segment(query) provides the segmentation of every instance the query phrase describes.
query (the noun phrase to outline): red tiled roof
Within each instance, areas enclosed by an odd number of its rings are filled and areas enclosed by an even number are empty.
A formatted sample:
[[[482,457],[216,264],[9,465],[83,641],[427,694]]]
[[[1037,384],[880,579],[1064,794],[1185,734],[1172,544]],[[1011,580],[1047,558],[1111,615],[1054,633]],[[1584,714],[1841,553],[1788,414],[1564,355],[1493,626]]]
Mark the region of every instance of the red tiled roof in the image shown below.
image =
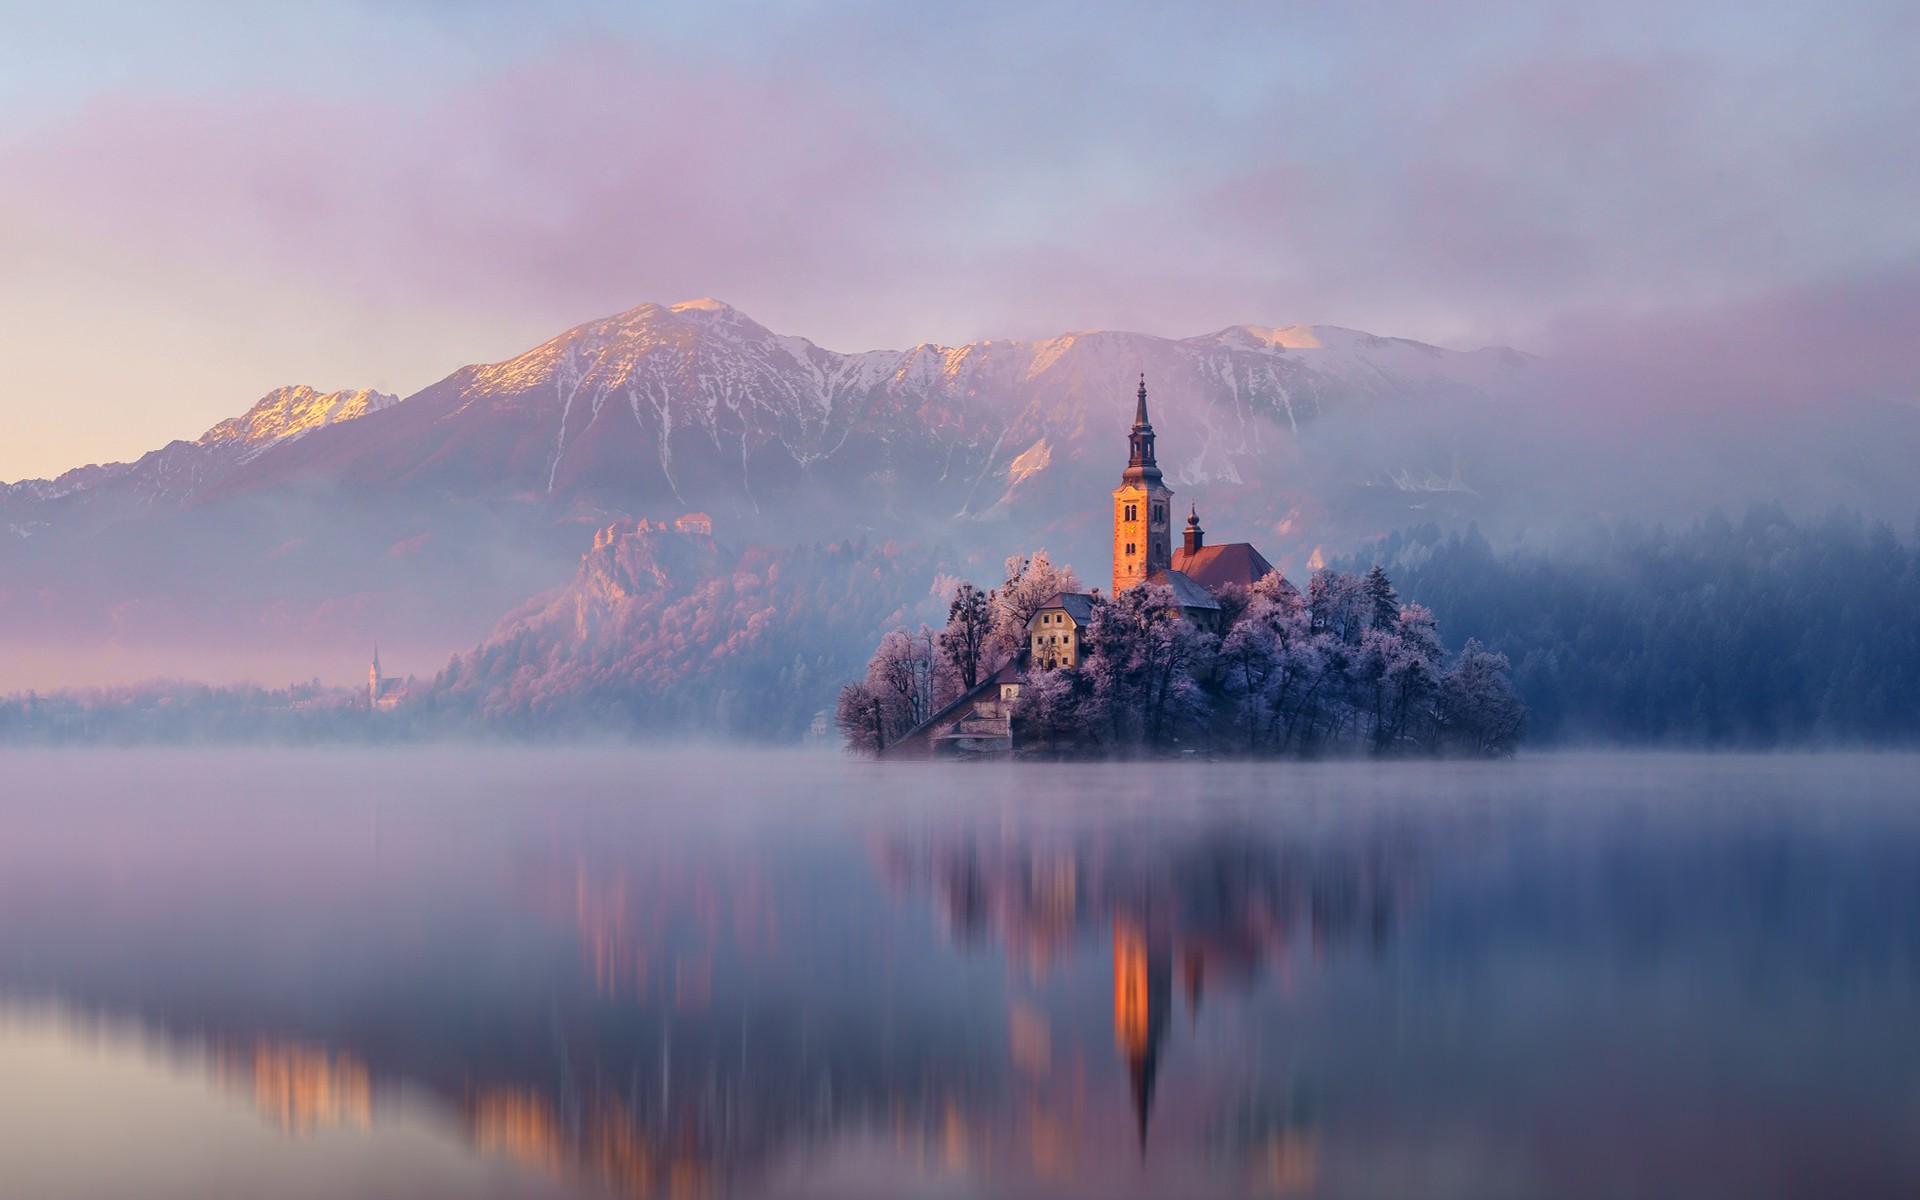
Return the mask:
[[[1204,546],[1190,556],[1183,546],[1175,546],[1173,552],[1173,567],[1210,591],[1231,584],[1248,587],[1275,569],[1250,543],[1224,543]]]

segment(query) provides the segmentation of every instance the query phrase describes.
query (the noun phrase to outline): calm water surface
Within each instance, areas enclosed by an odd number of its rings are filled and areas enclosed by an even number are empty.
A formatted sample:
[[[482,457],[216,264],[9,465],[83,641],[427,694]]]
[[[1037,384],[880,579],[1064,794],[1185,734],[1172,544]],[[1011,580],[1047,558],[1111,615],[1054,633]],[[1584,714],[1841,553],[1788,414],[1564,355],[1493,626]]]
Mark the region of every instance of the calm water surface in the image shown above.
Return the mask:
[[[0,753],[0,1194],[9,1197],[897,1196],[1820,1197],[1920,1195],[1920,760],[1908,758],[1545,757],[1493,765],[880,766],[801,754],[440,751]]]

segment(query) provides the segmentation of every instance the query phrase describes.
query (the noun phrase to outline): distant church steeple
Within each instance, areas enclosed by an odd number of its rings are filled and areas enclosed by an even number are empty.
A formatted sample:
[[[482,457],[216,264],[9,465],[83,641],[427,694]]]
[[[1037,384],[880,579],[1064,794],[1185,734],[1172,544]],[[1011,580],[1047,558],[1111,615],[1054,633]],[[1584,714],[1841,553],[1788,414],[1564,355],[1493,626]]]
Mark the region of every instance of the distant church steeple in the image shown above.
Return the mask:
[[[1155,573],[1170,568],[1172,556],[1168,513],[1172,496],[1155,461],[1154,432],[1148,416],[1147,387],[1142,372],[1137,395],[1135,419],[1128,438],[1130,457],[1119,488],[1114,493],[1114,551],[1113,596],[1144,581]]]
[[[369,675],[369,688],[368,699],[370,708],[376,707],[379,701],[382,679],[378,648],[376,643]]]

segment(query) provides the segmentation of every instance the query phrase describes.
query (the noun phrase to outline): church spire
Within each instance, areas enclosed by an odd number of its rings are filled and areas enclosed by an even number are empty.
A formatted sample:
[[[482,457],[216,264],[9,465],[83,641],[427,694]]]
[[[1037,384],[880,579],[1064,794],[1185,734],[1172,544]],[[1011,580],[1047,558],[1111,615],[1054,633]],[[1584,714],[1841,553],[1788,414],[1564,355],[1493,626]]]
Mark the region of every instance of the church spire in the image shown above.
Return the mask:
[[[1143,371],[1137,394],[1136,416],[1129,437],[1129,474],[1138,469],[1144,468],[1157,484],[1159,475],[1154,456],[1154,432],[1148,418],[1147,391]]]
[[[1169,514],[1171,494],[1155,461],[1155,434],[1148,416],[1146,382],[1142,371],[1136,397],[1136,418],[1128,434],[1129,458],[1119,487],[1114,493],[1114,596],[1172,566]]]

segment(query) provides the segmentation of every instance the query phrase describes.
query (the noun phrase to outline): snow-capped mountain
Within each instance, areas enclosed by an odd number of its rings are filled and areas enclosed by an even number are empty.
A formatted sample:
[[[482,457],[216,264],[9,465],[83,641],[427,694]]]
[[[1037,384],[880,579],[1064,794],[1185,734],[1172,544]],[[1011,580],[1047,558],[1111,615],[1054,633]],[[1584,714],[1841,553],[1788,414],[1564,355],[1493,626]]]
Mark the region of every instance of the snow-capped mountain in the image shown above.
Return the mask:
[[[381,411],[397,403],[399,397],[367,389],[321,393],[305,385],[293,385],[271,391],[242,416],[218,423],[196,441],[201,446],[239,447],[249,459],[268,448],[320,429]]]
[[[1652,426],[1614,419],[1604,395],[1621,381],[1500,348],[1463,352],[1331,326],[1239,326],[1181,338],[1112,331],[845,354],[769,329],[717,300],[643,306],[578,326],[503,362],[466,366],[402,401],[377,393],[282,389],[192,442],[175,442],[132,463],[93,466],[0,489],[0,668],[0,689],[181,672],[198,678],[351,676],[376,638],[401,670],[431,671],[487,635],[504,611],[571,578],[596,529],[707,512],[716,540],[732,548],[920,544],[954,572],[991,585],[1005,555],[1043,547],[1097,581],[1111,553],[1107,495],[1119,478],[1140,375],[1146,376],[1161,465],[1181,507],[1193,501],[1212,541],[1250,540],[1285,571],[1301,574],[1318,547],[1339,554],[1386,530],[1435,520],[1517,531],[1567,514],[1656,516],[1746,501],[1756,479],[1805,504],[1904,502],[1920,434],[1911,414],[1811,408],[1794,427]]]
[[[51,480],[30,480],[0,486],[0,501],[35,503],[55,500],[109,486],[118,498],[145,504],[191,500],[203,487],[271,449],[315,431],[397,405],[399,397],[366,389],[321,393],[306,385],[290,385],[271,391],[243,415],[220,422],[194,441],[177,440],[132,462],[91,465],[70,470]]]
[[[1272,484],[1292,439],[1328,411],[1378,403],[1428,404],[1505,388],[1527,368],[1527,357],[1505,349],[1463,353],[1331,327],[1236,327],[1184,340],[1117,332],[1079,332],[1041,341],[999,341],[846,354],[773,332],[719,301],[697,300],[667,307],[651,304],[574,328],[512,360],[462,369],[382,414],[264,456],[234,474],[230,492],[276,486],[291,478],[328,479],[375,490],[510,494],[656,516],[695,507],[763,528],[796,502],[892,518],[996,515],[1019,496],[1037,496],[1111,474],[1144,371],[1169,478],[1178,484]],[[1445,464],[1389,462],[1381,470],[1418,473]]]
[[[1187,339],[1095,330],[1039,340],[842,353],[772,331],[717,300],[648,305],[579,326],[506,361],[465,367],[402,401],[379,393],[283,388],[192,442],[174,442],[131,463],[90,466],[0,491],[0,637],[63,638],[60,682],[181,670],[198,677],[343,671],[376,637],[393,653],[426,646],[433,667],[485,634],[508,607],[568,579],[594,529],[621,519],[668,519],[703,510],[725,543],[782,546],[909,540],[945,547],[989,576],[1004,555],[1041,544],[1101,575],[1106,498],[1120,467],[1140,374],[1147,375],[1163,467],[1182,500],[1196,497],[1216,536],[1252,538],[1277,560],[1298,559],[1331,529],[1374,529],[1324,501],[1329,487],[1427,501],[1394,481],[1456,478],[1460,465],[1424,440],[1317,460],[1303,451],[1338,414],[1364,414],[1367,426],[1396,427],[1423,412],[1448,413],[1526,377],[1531,360],[1504,349],[1463,353],[1331,327],[1235,327]],[[147,654],[154,646],[207,645],[244,662],[261,646],[282,656],[251,670]]]

